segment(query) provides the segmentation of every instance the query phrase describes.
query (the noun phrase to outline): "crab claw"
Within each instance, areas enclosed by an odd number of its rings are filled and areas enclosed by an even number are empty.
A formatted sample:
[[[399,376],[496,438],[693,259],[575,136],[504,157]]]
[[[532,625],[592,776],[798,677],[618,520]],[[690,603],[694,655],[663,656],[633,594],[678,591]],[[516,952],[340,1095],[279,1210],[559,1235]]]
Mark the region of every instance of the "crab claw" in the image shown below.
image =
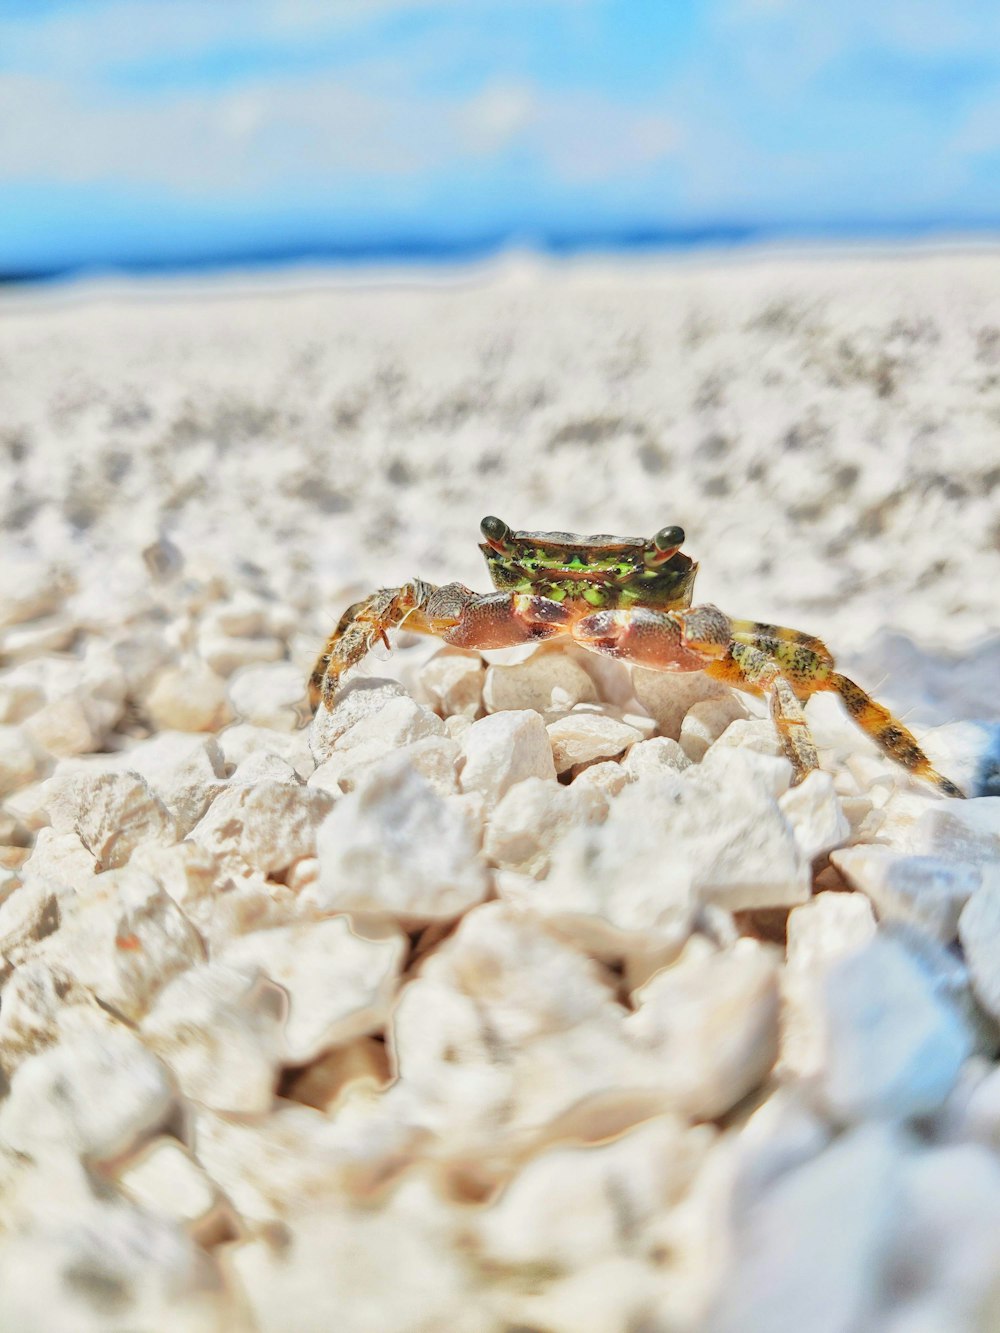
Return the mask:
[[[572,627],[573,638],[588,649],[662,671],[691,671],[704,669],[706,657],[699,651],[689,649],[683,639],[682,628],[675,617],[676,613],[667,613],[645,608],[635,608],[631,610],[607,610],[596,612],[581,619]]]

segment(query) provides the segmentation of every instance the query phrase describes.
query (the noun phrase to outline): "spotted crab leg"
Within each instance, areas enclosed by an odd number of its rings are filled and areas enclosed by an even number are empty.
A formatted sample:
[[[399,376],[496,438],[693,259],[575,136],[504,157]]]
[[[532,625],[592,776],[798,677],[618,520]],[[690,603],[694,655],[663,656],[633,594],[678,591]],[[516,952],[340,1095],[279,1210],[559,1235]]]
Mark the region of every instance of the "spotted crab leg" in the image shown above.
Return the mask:
[[[793,699],[803,703],[816,692],[829,691],[839,694],[854,722],[867,733],[887,756],[950,797],[964,796],[954,782],[937,772],[911,732],[894,715],[849,678],[836,671],[833,656],[821,641],[801,632],[758,622],[730,620],[714,607],[699,607],[670,614],[681,624],[684,646],[703,652],[710,659],[705,665],[706,673],[737,688],[768,696],[780,736],[798,777],[816,765],[814,746],[799,707],[796,717]]]
[[[321,702],[331,708],[342,673],[363,659],[379,639],[388,644],[388,631],[401,628],[438,637],[452,646],[480,649],[509,647],[565,632],[569,616],[561,604],[548,598],[508,593],[478,594],[458,583],[437,586],[413,579],[400,587],[381,589],[346,610],[317,660],[309,682],[309,699],[314,710]]]

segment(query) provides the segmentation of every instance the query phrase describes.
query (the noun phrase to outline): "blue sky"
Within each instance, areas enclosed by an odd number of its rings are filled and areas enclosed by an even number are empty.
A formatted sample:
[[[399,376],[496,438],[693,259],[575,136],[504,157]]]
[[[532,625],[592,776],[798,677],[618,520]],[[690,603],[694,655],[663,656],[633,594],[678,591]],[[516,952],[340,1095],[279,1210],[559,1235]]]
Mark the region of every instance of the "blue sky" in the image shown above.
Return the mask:
[[[0,0],[0,273],[110,262],[172,262],[311,249],[348,250],[473,244],[507,238],[523,243],[741,229],[793,235],[1000,227],[1000,4],[993,0],[480,0]]]

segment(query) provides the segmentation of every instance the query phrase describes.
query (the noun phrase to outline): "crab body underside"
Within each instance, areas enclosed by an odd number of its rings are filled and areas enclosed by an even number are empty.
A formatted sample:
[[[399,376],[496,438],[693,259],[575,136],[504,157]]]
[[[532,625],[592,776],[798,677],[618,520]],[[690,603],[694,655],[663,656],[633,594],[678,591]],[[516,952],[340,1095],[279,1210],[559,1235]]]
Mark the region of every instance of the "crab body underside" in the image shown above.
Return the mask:
[[[516,532],[492,516],[482,522],[483,550],[496,591],[481,595],[457,583],[436,586],[414,579],[398,587],[382,589],[348,608],[324,647],[310,679],[311,705],[332,707],[341,676],[395,627],[433,635],[451,645],[471,649],[497,649],[563,636],[589,650],[661,671],[701,671],[736,688],[765,698],[797,782],[819,764],[802,705],[817,691],[838,693],[852,718],[890,758],[952,797],[963,793],[935,769],[910,731],[859,686],[835,670],[833,657],[819,638],[794,630],[754,621],[734,620],[712,605],[691,605],[697,566],[680,548],[685,536],[679,527],[661,529],[652,540],[557,533]]]

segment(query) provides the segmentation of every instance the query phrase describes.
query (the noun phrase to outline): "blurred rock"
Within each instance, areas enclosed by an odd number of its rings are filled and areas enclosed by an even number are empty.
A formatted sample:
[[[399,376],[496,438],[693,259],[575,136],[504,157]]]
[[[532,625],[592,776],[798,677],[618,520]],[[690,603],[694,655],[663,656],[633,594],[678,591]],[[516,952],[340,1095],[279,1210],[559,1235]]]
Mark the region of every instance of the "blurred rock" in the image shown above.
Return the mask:
[[[724,1115],[765,1078],[777,1056],[779,1009],[777,953],[751,939],[738,940],[731,950],[715,953],[692,940],[679,959],[633,993],[635,1011],[625,1022],[631,1039],[661,1059],[676,1108],[693,1119],[710,1120]]]
[[[954,1086],[962,1064],[972,1051],[972,1039],[954,1009],[936,998],[923,971],[896,940],[877,936],[857,951],[833,963],[825,980],[826,1065],[822,1075],[823,1097],[832,1115],[840,1121],[903,1119],[929,1115],[939,1109]]]
[[[379,939],[356,935],[346,917],[337,917],[330,920],[249,933],[232,942],[216,956],[219,963],[237,968],[256,968],[285,991],[290,1006],[285,1024],[285,1057],[290,1064],[305,1064],[329,1049],[383,1027],[387,1021],[405,949],[404,937],[397,931],[386,931]]]
[[[270,1108],[284,1049],[284,1027],[287,1005],[283,992],[253,967],[235,967],[215,962],[191,968],[166,987],[140,1027],[143,1041],[167,1064],[184,1094],[210,1108],[244,1114],[261,1114]]]
[[[233,714],[227,695],[225,680],[207,662],[197,658],[190,658],[179,666],[166,668],[158,674],[143,701],[148,715],[158,729],[185,732],[217,732],[233,719]]]
[[[904,856],[888,846],[870,845],[850,847],[833,852],[831,860],[848,882],[865,893],[873,903],[881,919],[907,921],[921,927],[947,945],[957,937],[959,917],[965,904],[986,878],[1000,878],[1000,865],[994,877],[987,868],[928,856]]]
[[[339,800],[318,831],[317,844],[320,868],[319,882],[303,891],[302,902],[326,912],[365,912],[408,920],[431,920],[456,916],[483,898],[487,887],[485,868],[478,859],[470,827],[460,809],[440,795],[402,758],[382,765],[354,791]]]
[[[50,1152],[70,1151],[96,1161],[110,1161],[125,1154],[166,1124],[175,1110],[175,1090],[164,1066],[129,1030],[117,1026],[98,1033],[75,1032],[72,1038],[23,1062],[12,1077],[9,1096],[0,1105],[0,1146],[36,1158]]]

